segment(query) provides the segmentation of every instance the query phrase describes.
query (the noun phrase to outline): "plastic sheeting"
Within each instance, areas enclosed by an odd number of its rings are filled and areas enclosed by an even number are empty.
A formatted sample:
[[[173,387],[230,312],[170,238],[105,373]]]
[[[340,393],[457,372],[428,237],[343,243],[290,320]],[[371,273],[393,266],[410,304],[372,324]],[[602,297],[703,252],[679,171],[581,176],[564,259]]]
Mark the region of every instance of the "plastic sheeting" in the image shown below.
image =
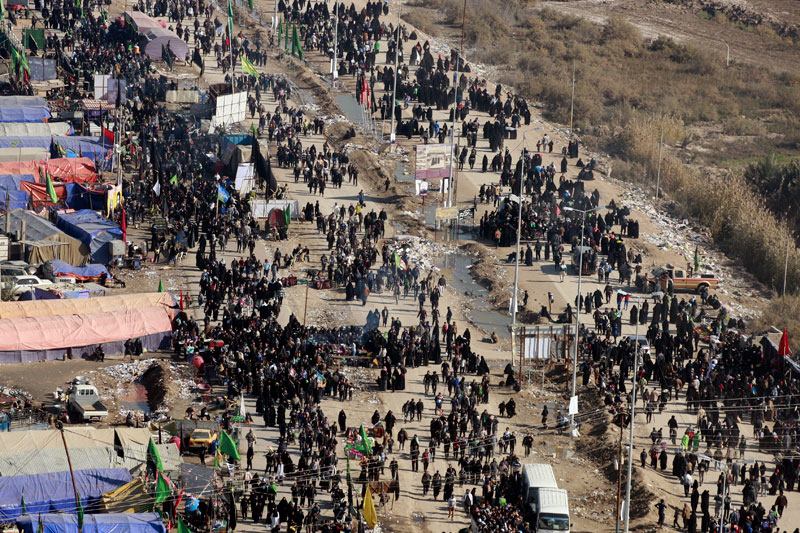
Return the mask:
[[[105,137],[73,136],[8,136],[0,138],[0,148],[44,148],[50,150],[52,143],[65,150],[71,151],[75,157],[85,157],[96,162],[105,160],[112,146]]]
[[[64,244],[49,246],[28,246],[28,255],[27,260],[31,263],[43,263],[53,259],[59,259],[73,265],[83,265],[88,262],[89,248],[78,240],[66,234],[49,221],[30,212],[20,209],[16,209],[10,212],[11,219],[9,225],[10,232],[21,234],[22,220],[26,221],[26,228],[25,239],[31,241],[50,241]],[[0,221],[0,229],[4,230],[6,226],[6,216],[1,216]],[[25,181],[21,183],[31,185]]]
[[[161,26],[158,22],[144,13],[137,11],[125,11],[124,15],[127,21],[141,34],[152,28],[160,28]]]
[[[107,513],[128,513],[147,512],[152,510],[154,506],[154,499],[153,495],[149,494],[141,478],[137,478],[129,483],[119,488],[104,494],[101,499],[102,505],[102,510]]]
[[[88,264],[84,266],[74,266],[58,259],[54,259],[51,263],[53,267],[53,271],[56,276],[62,276],[73,277],[82,280],[99,276],[103,274],[110,275],[106,267],[100,264]]]
[[[22,515],[21,501],[24,490],[26,509],[29,515],[62,511],[68,513],[75,512],[76,505],[75,496],[69,471],[37,475],[4,477],[0,478],[0,523],[13,521]],[[90,512],[90,508],[97,505],[102,494],[121,486],[131,481],[132,477],[127,468],[110,469],[79,470],[74,472],[75,482],[85,512]],[[73,515],[76,520],[77,525],[77,515]]]
[[[0,96],[0,107],[47,107],[46,98],[39,96],[9,95],[5,96]]]
[[[55,205],[52,202],[45,183],[22,182],[19,187],[28,194],[31,200],[32,209],[37,210],[43,207],[51,207]],[[67,190],[65,185],[55,183],[54,188],[59,203],[65,203],[67,198]]]
[[[122,310],[109,313],[97,313],[78,315],[61,315],[6,319],[0,320],[0,352],[12,352],[56,350],[138,338],[151,334],[171,331],[171,323],[170,316],[163,307],[149,307],[147,308]],[[72,300],[51,300],[43,302],[51,304],[58,302],[88,302],[93,303],[97,300],[70,299]],[[5,354],[0,354],[0,362],[9,362],[3,360]]]
[[[34,176],[35,181],[39,182],[46,169],[54,179],[63,183],[70,183],[75,182],[82,183],[87,182],[92,183],[96,181],[98,176],[94,162],[88,158],[55,158],[47,160],[18,162],[10,162],[0,163],[0,174],[29,174]]]
[[[49,156],[49,150],[44,148],[34,147],[25,147],[23,148],[0,148],[0,162],[35,161],[45,159]]]
[[[169,45],[172,52],[179,60],[183,60],[187,58],[189,50],[188,45],[173,32],[163,28],[151,28],[144,34],[147,41],[143,51],[153,60],[158,61],[162,60],[162,47]]]
[[[53,135],[66,136],[73,135],[74,131],[70,123],[66,122],[31,123],[25,123],[10,122],[6,123],[0,123],[0,136],[49,136]]]
[[[114,514],[85,514],[82,533],[166,533],[162,520],[157,513],[118,513]],[[73,533],[78,530],[77,514],[48,514],[41,515],[42,533]],[[17,527],[21,533],[37,533],[39,523],[39,516],[24,516],[17,521]]]
[[[36,106],[28,107],[4,106],[0,102],[0,122],[43,122],[51,116],[47,107]]]
[[[89,209],[94,210],[105,210],[107,202],[107,191],[103,190],[92,190],[78,183],[68,183],[66,186],[66,197],[65,202],[68,207],[75,210]]]
[[[29,182],[35,181],[33,175],[20,175],[4,174],[0,176],[0,210],[6,211],[16,209],[24,209],[28,207],[29,196],[27,192],[20,190],[20,183],[24,181]]]
[[[254,218],[268,218],[273,209],[277,209],[284,210],[286,206],[289,206],[292,218],[297,218],[300,213],[298,200],[273,200],[269,201],[256,199],[253,203],[252,213]]]
[[[156,293],[135,293],[120,295],[113,295],[100,299],[89,301],[74,300],[40,301],[23,303],[15,302],[0,302],[0,319],[45,317],[63,315],[81,315],[91,313],[110,313],[134,309],[161,307],[167,312],[170,319],[176,315],[176,303],[172,295],[166,292]]]
[[[122,231],[118,225],[89,209],[84,209],[71,214],[59,214],[56,225],[68,234],[76,238],[89,247],[92,262],[106,264],[110,261],[111,255],[107,245],[110,240],[122,240]]]

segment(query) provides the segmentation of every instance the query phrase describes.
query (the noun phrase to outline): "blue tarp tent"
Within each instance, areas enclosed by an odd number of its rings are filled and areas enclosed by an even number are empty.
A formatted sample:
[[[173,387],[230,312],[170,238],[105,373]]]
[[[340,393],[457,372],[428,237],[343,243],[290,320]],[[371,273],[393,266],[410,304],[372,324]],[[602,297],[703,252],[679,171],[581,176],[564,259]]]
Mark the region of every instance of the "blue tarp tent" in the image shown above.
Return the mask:
[[[20,106],[16,107],[10,106],[0,106],[0,122],[41,122],[51,117],[49,110],[46,106]]]
[[[89,247],[90,251],[90,259],[92,263],[108,264],[112,257],[107,243],[113,240],[122,240],[122,232],[119,226],[93,211],[88,209],[84,209],[71,214],[59,214],[56,223],[57,227]]]
[[[0,148],[42,148],[50,150],[53,143],[66,152],[58,157],[86,157],[95,162],[98,167],[106,161],[110,162],[110,158],[106,160],[111,145],[105,137],[75,136],[2,136],[0,140]]]
[[[0,477],[0,522],[12,522],[22,515],[21,501],[24,492],[27,513],[32,515],[41,513],[62,512],[75,512],[75,496],[69,471],[34,475]],[[116,468],[112,469],[75,470],[75,483],[85,512],[89,513],[91,507],[96,506],[102,494],[117,488],[131,481],[132,477],[127,468]]]
[[[75,210],[89,209],[94,210],[105,210],[107,203],[107,191],[94,191],[78,183],[69,183],[65,184],[66,190],[66,198],[65,202],[68,207]]]
[[[157,513],[111,513],[107,514],[84,514],[83,533],[165,533],[163,522]],[[42,533],[77,533],[78,529],[77,514],[41,514]],[[17,527],[21,533],[37,533],[39,523],[39,515],[34,516],[30,514],[17,520]]]
[[[24,181],[29,182],[35,182],[33,175],[0,175],[0,210],[5,211],[21,208],[22,209],[27,209],[29,201],[29,196],[27,191],[20,191],[20,182]],[[7,196],[10,204],[10,209],[6,204]]]

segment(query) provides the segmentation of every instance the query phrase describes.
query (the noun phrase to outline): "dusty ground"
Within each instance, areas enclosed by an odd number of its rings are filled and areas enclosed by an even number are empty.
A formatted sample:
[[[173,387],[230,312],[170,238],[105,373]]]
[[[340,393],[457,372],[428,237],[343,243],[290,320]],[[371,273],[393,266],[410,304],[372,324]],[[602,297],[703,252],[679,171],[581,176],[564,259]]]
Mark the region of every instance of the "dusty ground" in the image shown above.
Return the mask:
[[[549,404],[552,413],[565,406],[565,375],[554,370],[545,380],[542,393],[541,371],[531,372],[522,393],[516,396],[520,415],[504,423],[519,433],[518,442],[527,430],[536,433],[536,455],[525,461],[545,461],[554,464],[560,484],[570,491],[573,513],[573,531],[610,531],[614,527],[613,512],[616,486],[604,475],[610,464],[595,463],[574,452],[574,441],[550,433],[539,435],[538,417],[543,404]],[[395,183],[386,194],[376,188],[396,161],[404,159],[405,155],[379,155],[361,134],[350,143],[368,148],[355,154],[364,171],[358,187],[346,183],[341,190],[327,189],[325,198],[311,198],[303,184],[295,185],[284,168],[275,170],[280,184],[288,184],[291,196],[302,203],[319,200],[325,212],[336,202],[352,203],[361,187],[367,194],[367,210],[387,208],[395,221],[401,218],[410,234],[423,231],[416,213],[422,202],[408,200],[409,188]],[[342,292],[308,290],[300,286],[289,289],[280,320],[285,321],[291,313],[311,324],[363,324],[367,311],[386,306],[406,324],[413,322],[416,306],[412,300],[404,300],[397,306],[389,295],[372,295],[366,307],[345,301]],[[454,523],[447,522],[444,504],[421,498],[418,474],[410,472],[408,457],[401,453],[401,481],[404,493],[391,510],[381,511],[382,523],[397,531],[454,531],[467,525],[462,512]],[[119,361],[102,364],[79,361],[38,363],[34,378],[31,365],[5,365],[0,379],[42,398],[75,375],[83,375]],[[359,369],[353,371],[362,387],[346,406],[350,426],[367,420],[376,408],[383,414],[389,409],[399,414],[403,401],[423,396],[422,377],[426,369],[411,369],[407,378],[408,390],[392,394],[371,391],[370,372]],[[539,308],[549,291],[556,297],[556,310],[575,298],[577,280],[571,275],[565,283],[558,283],[552,265],[537,262],[534,267],[520,269],[520,285],[532,295],[528,308]],[[161,277],[169,291],[188,289],[196,295],[198,276],[191,256],[179,267],[150,267],[130,279],[127,290],[155,290]],[[315,99],[320,114],[328,116],[338,113],[328,92],[315,75],[273,60],[265,72],[287,72],[304,92]],[[259,259],[273,253],[276,245],[286,252],[301,242],[311,249],[312,266],[327,249],[311,224],[293,224],[288,242],[259,242],[256,252]],[[576,10],[598,16],[606,9],[626,9],[629,4],[635,16],[654,17],[636,2],[578,2],[562,3],[546,2],[556,8]],[[671,262],[681,266],[686,250],[663,249],[642,239],[633,244],[644,252],[647,265]],[[470,204],[480,185],[498,177],[466,171],[459,174],[457,203]],[[476,342],[476,350],[491,362],[494,383],[498,382],[503,365],[512,359],[507,347]],[[566,140],[562,127],[542,122],[538,113],[526,134],[529,148],[546,130],[556,141],[556,153]],[[470,297],[447,289],[442,305],[450,305],[461,328],[468,325],[464,320]],[[614,181],[599,180],[586,186],[599,189],[603,202],[626,197],[626,189]],[[513,268],[495,264],[487,257],[483,267],[496,282],[507,286],[513,275]],[[633,215],[640,220],[642,236],[658,234],[660,226],[640,210]],[[645,473],[653,491],[667,490],[674,493],[677,486],[668,479]],[[741,304],[754,308],[761,289],[748,283],[741,291]],[[276,435],[256,424],[259,452],[273,444]],[[327,61],[320,54],[308,51],[308,66],[318,72],[326,71]],[[493,388],[488,411],[497,414],[497,404],[507,398],[508,391]],[[207,57],[206,83],[222,78],[212,59]],[[422,423],[408,423],[409,432],[426,435],[428,410]],[[322,407],[331,419],[341,407],[329,399]],[[256,7],[269,14],[274,6],[271,0],[256,0]],[[653,510],[648,517],[634,523],[635,527],[654,524]],[[522,150],[522,135],[509,146],[516,155]],[[595,281],[584,278],[582,292],[595,289]],[[248,531],[261,529],[246,521],[239,528]],[[740,275],[737,265],[729,261],[723,265]],[[402,148],[406,154],[413,146],[400,138]],[[292,273],[300,276],[307,265],[299,264]],[[256,468],[263,467],[263,455],[256,455]],[[316,136],[309,141],[320,147],[324,139]],[[484,143],[479,143],[479,158],[488,150]],[[670,412],[682,413],[678,403],[670,406]],[[496,253],[501,258],[512,250],[503,248]],[[395,228],[387,227],[387,238],[395,235]],[[442,459],[432,467],[445,469]],[[650,431],[642,426],[639,439]],[[174,413],[182,417],[183,403]],[[354,82],[348,79],[341,82],[346,87]],[[556,159],[545,155],[545,164]],[[330,127],[329,135],[335,134],[338,128]],[[712,23],[690,15],[700,23]],[[575,176],[577,168],[572,167],[569,176]],[[595,409],[584,404],[581,411]],[[479,206],[478,218],[486,207]],[[670,503],[680,500],[673,494]],[[237,254],[225,252],[229,259]],[[248,399],[252,412],[255,403]],[[285,485],[280,492],[289,492]]]

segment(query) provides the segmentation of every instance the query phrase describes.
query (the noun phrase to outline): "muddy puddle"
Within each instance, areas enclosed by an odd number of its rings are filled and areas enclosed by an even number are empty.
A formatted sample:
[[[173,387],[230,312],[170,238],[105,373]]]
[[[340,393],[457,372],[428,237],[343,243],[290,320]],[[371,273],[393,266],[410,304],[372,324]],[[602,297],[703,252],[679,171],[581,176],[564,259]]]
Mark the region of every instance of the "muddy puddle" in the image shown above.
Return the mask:
[[[452,288],[459,294],[466,297],[467,305],[467,315],[470,321],[484,334],[488,335],[495,332],[500,339],[510,339],[510,333],[507,326],[511,323],[511,317],[497,312],[488,300],[489,292],[472,278],[470,268],[473,262],[473,257],[460,253],[447,253],[435,264],[444,271],[445,277]]]

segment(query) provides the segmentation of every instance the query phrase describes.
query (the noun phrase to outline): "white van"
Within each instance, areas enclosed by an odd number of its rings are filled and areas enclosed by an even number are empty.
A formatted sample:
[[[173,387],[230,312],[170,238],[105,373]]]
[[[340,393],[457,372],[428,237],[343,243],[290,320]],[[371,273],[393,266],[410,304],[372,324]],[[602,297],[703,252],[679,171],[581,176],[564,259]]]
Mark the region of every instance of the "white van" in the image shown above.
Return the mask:
[[[538,533],[569,533],[570,525],[568,494],[566,489],[540,488],[536,490],[535,501],[532,506],[536,519],[536,524],[535,531]]]
[[[536,489],[541,488],[557,489],[558,488],[552,467],[548,464],[525,464],[523,467],[523,489],[527,504],[534,503]]]

